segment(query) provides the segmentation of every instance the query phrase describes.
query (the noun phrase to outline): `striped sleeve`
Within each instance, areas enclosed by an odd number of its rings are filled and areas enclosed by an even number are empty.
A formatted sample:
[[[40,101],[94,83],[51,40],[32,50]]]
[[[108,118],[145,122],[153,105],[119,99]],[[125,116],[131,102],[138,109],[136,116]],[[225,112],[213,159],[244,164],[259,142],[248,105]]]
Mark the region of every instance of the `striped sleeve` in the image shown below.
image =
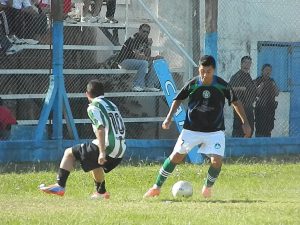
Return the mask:
[[[92,123],[95,127],[95,128],[99,129],[100,126],[104,126],[104,128],[106,124],[105,123],[104,117],[99,109],[100,108],[98,108],[94,106],[89,106],[87,111],[88,113],[88,115]]]

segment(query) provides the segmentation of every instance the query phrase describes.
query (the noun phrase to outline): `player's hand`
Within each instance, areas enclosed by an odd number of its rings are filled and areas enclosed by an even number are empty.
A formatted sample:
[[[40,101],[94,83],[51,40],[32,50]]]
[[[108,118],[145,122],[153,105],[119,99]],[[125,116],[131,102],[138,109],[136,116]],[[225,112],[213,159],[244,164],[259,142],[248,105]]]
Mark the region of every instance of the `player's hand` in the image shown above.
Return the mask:
[[[103,165],[107,160],[106,159],[106,153],[104,152],[100,152],[99,155],[98,159],[98,163],[99,165]]]
[[[246,123],[242,125],[242,128],[244,133],[244,137],[247,138],[251,138],[251,128],[249,124],[247,123]]]
[[[169,129],[172,122],[172,120],[168,118],[166,118],[163,123],[162,126],[163,129]]]

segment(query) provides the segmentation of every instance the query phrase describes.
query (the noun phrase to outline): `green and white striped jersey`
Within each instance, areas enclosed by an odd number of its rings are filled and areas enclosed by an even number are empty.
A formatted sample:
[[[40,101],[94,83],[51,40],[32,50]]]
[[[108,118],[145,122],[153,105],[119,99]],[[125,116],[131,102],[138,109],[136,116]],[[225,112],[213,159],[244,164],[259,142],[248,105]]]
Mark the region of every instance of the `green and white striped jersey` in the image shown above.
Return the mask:
[[[106,154],[113,158],[122,158],[126,149],[125,138],[125,127],[123,119],[116,105],[107,99],[103,95],[93,99],[93,100],[89,105],[88,110],[87,108],[88,115],[92,122],[92,125],[94,132],[102,125],[105,129],[105,136]],[[98,145],[98,140],[97,139],[93,140],[94,144]]]

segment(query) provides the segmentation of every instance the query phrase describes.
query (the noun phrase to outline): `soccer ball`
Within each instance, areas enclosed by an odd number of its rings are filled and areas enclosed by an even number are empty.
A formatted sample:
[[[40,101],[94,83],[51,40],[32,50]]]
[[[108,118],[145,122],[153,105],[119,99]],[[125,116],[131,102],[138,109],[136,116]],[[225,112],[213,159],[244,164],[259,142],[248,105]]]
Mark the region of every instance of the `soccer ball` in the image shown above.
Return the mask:
[[[186,181],[179,181],[175,183],[172,188],[172,193],[175,198],[178,197],[188,197],[192,196],[193,192],[193,188],[190,182]]]

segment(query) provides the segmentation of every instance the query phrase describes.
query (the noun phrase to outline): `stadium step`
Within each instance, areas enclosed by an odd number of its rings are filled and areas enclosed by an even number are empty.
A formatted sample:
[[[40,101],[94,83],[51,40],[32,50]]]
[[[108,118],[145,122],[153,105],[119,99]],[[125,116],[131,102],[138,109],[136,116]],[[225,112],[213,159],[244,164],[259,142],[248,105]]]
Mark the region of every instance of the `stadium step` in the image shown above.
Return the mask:
[[[81,50],[100,51],[117,51],[121,50],[122,46],[112,46],[114,45],[108,46],[90,45],[65,45],[63,46],[64,50]],[[27,49],[34,50],[51,50],[51,46],[53,45],[45,44],[39,44],[35,45],[23,44],[25,45],[20,45],[20,48],[23,48],[23,50],[29,50]],[[161,51],[166,48],[157,46],[153,46],[152,49],[153,50],[157,51]]]
[[[134,74],[138,71],[134,70],[118,69],[64,69],[63,72],[66,75],[87,75],[91,74],[102,75],[111,75],[130,74]],[[47,69],[25,69],[19,68],[21,69],[0,69],[0,75],[12,75],[16,74],[39,75],[52,73],[52,68],[51,70]],[[184,72],[184,68],[171,68],[171,72],[175,73],[179,73]]]

